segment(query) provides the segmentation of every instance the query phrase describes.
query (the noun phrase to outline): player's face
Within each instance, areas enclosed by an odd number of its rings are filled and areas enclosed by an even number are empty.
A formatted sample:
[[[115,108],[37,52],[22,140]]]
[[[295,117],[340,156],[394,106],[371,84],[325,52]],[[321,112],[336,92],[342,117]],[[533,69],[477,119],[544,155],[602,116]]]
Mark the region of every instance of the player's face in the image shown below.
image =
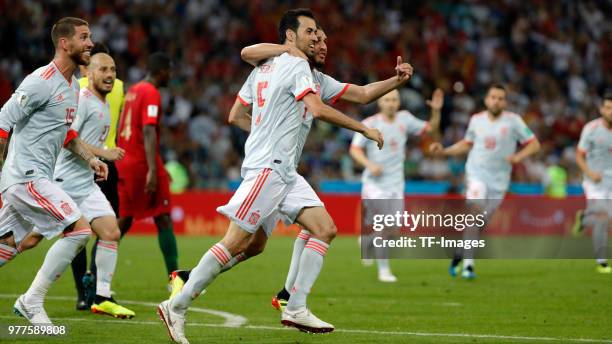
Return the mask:
[[[400,107],[400,96],[398,90],[393,90],[380,98],[378,101],[379,110],[384,114],[391,117],[396,114]]]
[[[325,65],[325,61],[327,53],[327,44],[326,46],[327,37],[325,33],[322,29],[318,29],[316,34],[317,36],[317,42],[315,43],[314,54],[314,67],[321,68]]]
[[[67,44],[68,56],[78,65],[89,65],[91,57],[90,52],[93,47],[93,43],[91,40],[91,34],[88,26],[84,25],[75,27],[75,33],[72,37],[67,40]]]
[[[317,41],[317,36],[316,34],[317,30],[315,21],[311,18],[302,16],[297,19],[300,23],[297,33],[296,38],[296,44],[297,48],[304,52],[309,59],[313,59],[314,53],[315,45]]]
[[[103,95],[108,94],[112,90],[116,76],[116,67],[113,59],[109,55],[102,53],[98,53],[92,57],[88,72],[88,78],[96,90]]]
[[[600,112],[603,118],[608,122],[609,126],[612,126],[612,100],[604,100],[604,101],[600,108]]]
[[[495,116],[499,115],[506,107],[506,93],[504,90],[496,88],[491,88],[488,92],[485,98],[485,105],[488,111]]]

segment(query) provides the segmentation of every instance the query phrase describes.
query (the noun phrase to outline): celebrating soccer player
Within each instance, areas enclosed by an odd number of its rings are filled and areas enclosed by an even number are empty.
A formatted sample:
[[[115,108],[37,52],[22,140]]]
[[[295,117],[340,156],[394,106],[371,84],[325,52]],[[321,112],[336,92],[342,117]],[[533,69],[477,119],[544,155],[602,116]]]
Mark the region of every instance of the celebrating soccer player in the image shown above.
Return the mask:
[[[592,240],[595,252],[598,272],[608,274],[612,273],[612,268],[608,264],[606,255],[608,232],[611,223],[612,211],[612,92],[604,96],[603,102],[599,109],[601,117],[591,121],[584,126],[579,141],[576,154],[576,163],[582,171],[584,176],[583,187],[587,200],[587,208],[584,214],[582,221],[575,226],[578,233],[582,232],[584,226],[593,227]]]
[[[361,194],[362,200],[380,200],[378,201],[366,201],[370,207],[366,207],[363,219],[369,219],[373,216],[369,212],[376,211],[383,214],[393,214],[404,211],[404,188],[405,184],[404,173],[405,147],[409,135],[421,136],[426,133],[434,133],[438,131],[444,94],[441,89],[437,89],[428,103],[431,108],[431,117],[429,122],[422,121],[406,110],[398,111],[400,107],[400,96],[397,90],[392,91],[382,97],[378,101],[380,112],[363,120],[365,126],[380,129],[388,144],[380,151],[373,146],[361,134],[355,134],[351,145],[350,154],[357,163],[365,167],[362,178],[363,185]],[[383,282],[394,282],[398,279],[392,274],[386,254],[386,248],[374,248],[373,242],[374,236],[371,234],[362,236],[362,246],[368,250],[372,251],[376,259],[378,270],[378,279]],[[375,203],[384,209],[374,208]],[[372,225],[367,220],[364,224]]]
[[[384,144],[379,130],[369,128],[324,104],[317,94],[311,70],[306,60],[286,54],[268,60],[254,69],[240,91],[238,96],[243,107],[241,114],[245,114],[252,103],[252,118],[249,137],[245,149],[245,159],[242,166],[243,181],[228,203],[217,210],[231,219],[231,223],[224,238],[207,251],[193,270],[185,286],[175,297],[159,304],[158,312],[169,332],[171,338],[176,342],[187,343],[184,331],[185,314],[192,301],[217,277],[223,267],[234,256],[241,253],[260,226],[269,233],[275,226],[279,215],[292,219],[313,233],[301,254],[299,270],[289,303],[281,316],[281,323],[310,332],[331,332],[334,327],[316,317],[306,306],[306,299],[321,270],[325,254],[336,233],[336,228],[333,221],[308,183],[295,171],[309,128],[305,126],[307,107],[314,117],[363,134],[368,138],[378,142],[380,149]],[[309,10],[300,9],[286,12],[280,21],[279,32],[282,43],[298,47],[308,57],[314,56],[314,46],[317,40],[314,16]]]
[[[115,78],[111,90],[106,95],[106,101],[108,102],[110,113],[110,122],[107,137],[104,143],[104,150],[101,150],[102,155],[98,155],[108,166],[109,171],[107,179],[97,182],[100,189],[110,204],[115,214],[119,214],[117,186],[118,177],[116,168],[114,162],[120,155],[124,156],[124,151],[116,146],[116,136],[118,121],[124,97],[123,82],[119,79]],[[87,257],[86,250],[81,250],[71,264],[76,287],[77,287],[77,299],[76,310],[88,310],[94,302],[96,285],[96,251],[97,243],[92,247],[91,261],[89,267],[90,271],[87,273]],[[81,66],[81,77],[79,80],[79,84],[82,89],[89,86],[88,70],[85,66]],[[108,49],[103,43],[95,43],[91,51],[92,57],[98,53],[110,54]]]
[[[460,156],[469,153],[466,165],[466,199],[480,211],[486,212],[487,218],[490,218],[501,203],[509,187],[512,165],[518,163],[529,156],[539,151],[540,145],[536,137],[519,115],[505,110],[507,105],[505,87],[495,84],[488,88],[484,101],[486,110],[473,115],[469,122],[464,139],[445,149],[440,143],[432,143],[429,150],[434,154],[440,156]],[[474,248],[457,254],[451,263],[449,270],[451,276],[456,276],[459,263],[464,259],[462,277],[469,279],[475,278],[474,265]],[[477,235],[476,229],[466,229],[464,235]],[[524,147],[517,152],[517,142]]]
[[[12,259],[17,253],[35,246],[43,237],[50,238],[64,234],[48,251],[43,264],[27,292],[19,297],[14,306],[15,312],[25,317],[34,325],[51,324],[43,306],[45,296],[51,284],[60,277],[75,256],[86,244],[91,234],[90,225],[73,200],[57,185],[52,182],[56,161],[63,145],[82,160],[82,164],[94,170],[100,178],[105,179],[107,175],[107,166],[94,156],[78,137],[78,132],[68,129],[75,117],[79,92],[77,81],[73,74],[79,65],[89,65],[92,45],[88,23],[82,19],[69,17],[60,19],[53,27],[51,34],[55,50],[55,57],[51,63],[36,70],[24,80],[0,112],[0,151],[4,152],[9,130],[13,130],[7,158],[0,180],[3,204],[0,214],[0,267]]]

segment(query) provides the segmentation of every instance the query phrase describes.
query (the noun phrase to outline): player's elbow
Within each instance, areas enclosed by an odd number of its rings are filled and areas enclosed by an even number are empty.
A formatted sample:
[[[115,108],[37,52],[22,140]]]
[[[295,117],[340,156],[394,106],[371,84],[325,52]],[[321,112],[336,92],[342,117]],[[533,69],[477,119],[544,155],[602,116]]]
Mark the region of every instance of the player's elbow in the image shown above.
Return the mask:
[[[253,53],[252,55],[250,47],[246,47],[241,50],[240,55],[242,60],[254,66],[256,66],[257,62],[254,58]]]

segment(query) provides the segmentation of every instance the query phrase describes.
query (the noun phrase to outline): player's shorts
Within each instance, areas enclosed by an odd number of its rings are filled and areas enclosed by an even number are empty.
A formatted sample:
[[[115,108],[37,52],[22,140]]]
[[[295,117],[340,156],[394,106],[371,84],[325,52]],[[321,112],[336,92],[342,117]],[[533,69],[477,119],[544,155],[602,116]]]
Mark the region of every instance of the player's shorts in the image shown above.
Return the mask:
[[[116,216],[115,212],[114,212],[110,203],[97,185],[94,184],[91,192],[84,197],[78,197],[76,196],[73,198],[78,207],[88,222],[90,222],[97,218],[109,216],[115,218]]]
[[[490,218],[499,207],[503,201],[505,195],[505,191],[490,190],[485,183],[475,179],[467,179],[466,186],[466,198],[469,204],[474,204],[487,213],[486,216]]]
[[[2,201],[3,205],[0,211],[0,236],[12,231],[16,242],[23,240],[28,233],[34,230],[49,239],[61,234],[67,227],[79,220],[81,213],[75,202],[62,190],[60,186],[46,179],[41,179],[25,183],[12,185],[2,193]]]
[[[596,184],[590,181],[585,180],[582,184],[585,195],[587,199],[587,204],[586,213],[607,213],[609,217],[612,217],[612,188],[601,185]]]
[[[361,197],[362,199],[362,207],[363,224],[369,226],[373,224],[374,215],[394,215],[398,212],[403,213],[405,209],[405,204],[403,191],[404,187],[398,187],[397,190],[385,190],[373,184],[364,183],[362,187]]]
[[[165,170],[158,174],[157,189],[155,193],[151,194],[145,192],[146,172],[140,171],[136,171],[129,173],[122,170],[119,171],[118,194],[119,192],[119,217],[132,217],[135,219],[140,219],[150,217],[156,217],[165,214],[170,214],[171,210],[170,195],[170,184],[169,177]]]
[[[226,205],[217,208],[218,212],[224,215],[243,229],[253,234],[261,226],[269,237],[279,220],[289,223],[293,223],[302,208],[324,205],[303,177],[298,175],[296,179],[290,184],[285,183],[276,171],[267,168],[247,172],[244,179],[232,197]]]

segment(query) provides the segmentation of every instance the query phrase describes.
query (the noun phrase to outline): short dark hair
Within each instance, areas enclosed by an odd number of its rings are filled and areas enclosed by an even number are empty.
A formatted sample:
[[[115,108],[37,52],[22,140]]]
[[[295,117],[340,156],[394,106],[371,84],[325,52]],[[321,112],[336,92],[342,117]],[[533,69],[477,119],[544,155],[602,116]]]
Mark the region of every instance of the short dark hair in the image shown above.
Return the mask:
[[[604,94],[603,101],[612,101],[612,91],[609,91]]]
[[[161,71],[165,70],[169,70],[171,67],[171,61],[169,57],[165,53],[161,52],[155,52],[148,57],[147,69],[150,74],[155,75]]]
[[[299,17],[304,16],[312,19],[316,21],[313,13],[310,9],[302,8],[292,9],[285,12],[281,18],[278,28],[280,44],[284,44],[286,40],[286,30],[290,29],[291,30],[297,33],[298,28],[300,24],[299,21]]]
[[[487,90],[487,94],[491,89],[498,89],[504,91],[504,93],[507,93],[507,91],[504,85],[497,83],[493,83],[495,84],[491,84]]]
[[[98,53],[104,53],[110,55],[110,53],[109,49],[104,43],[100,42],[95,42],[90,54],[92,56]]]
[[[76,31],[74,27],[81,26],[89,26],[88,22],[82,19],[74,17],[64,17],[54,24],[51,31],[51,35],[52,41],[55,47],[57,47],[60,39],[63,38],[68,38],[73,37]]]

